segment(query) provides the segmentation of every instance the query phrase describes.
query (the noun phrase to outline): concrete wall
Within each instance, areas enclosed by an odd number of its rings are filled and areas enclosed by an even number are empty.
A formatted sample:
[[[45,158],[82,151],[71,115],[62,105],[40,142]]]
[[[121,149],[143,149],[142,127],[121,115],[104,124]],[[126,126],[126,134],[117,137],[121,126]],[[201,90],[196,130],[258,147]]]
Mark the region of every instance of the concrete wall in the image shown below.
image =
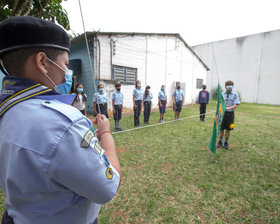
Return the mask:
[[[114,90],[113,85],[110,83],[106,84],[106,80],[111,81],[111,58],[110,41],[114,39],[116,47],[115,55],[112,56],[112,64],[121,66],[137,68],[137,77],[142,83],[142,89],[144,90],[146,85],[150,85],[152,93],[154,97],[153,102],[153,107],[156,108],[158,100],[158,93],[162,84],[166,84],[166,89],[168,96],[168,104],[171,105],[171,94],[175,87],[175,82],[178,81],[182,82],[185,87],[185,104],[194,103],[200,90],[201,89],[196,89],[196,78],[202,78],[206,84],[206,69],[203,65],[197,58],[185,45],[179,38],[174,35],[126,35],[111,35],[111,36],[99,34],[97,37],[99,39],[101,52],[100,61],[100,80],[104,80],[106,93],[109,95],[109,101],[111,101],[111,95]],[[135,85],[122,85],[122,91],[124,95],[124,106],[128,108],[132,108],[132,93]]]
[[[207,65],[210,69],[207,75],[207,80],[208,90],[217,87],[218,77],[221,85],[224,89],[224,82],[227,80],[233,80],[235,84],[234,90],[241,92],[241,97],[244,102],[280,105],[280,99],[278,96],[278,89],[277,87],[280,82],[280,30],[273,31],[237,38],[193,46],[193,49],[197,54]],[[217,66],[215,66],[215,60]]]

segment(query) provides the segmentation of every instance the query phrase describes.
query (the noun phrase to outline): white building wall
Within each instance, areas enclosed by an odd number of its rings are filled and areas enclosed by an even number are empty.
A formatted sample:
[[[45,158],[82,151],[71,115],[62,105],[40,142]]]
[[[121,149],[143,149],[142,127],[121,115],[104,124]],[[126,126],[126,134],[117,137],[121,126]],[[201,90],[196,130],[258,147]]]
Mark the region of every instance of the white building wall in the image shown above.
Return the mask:
[[[207,77],[208,90],[210,90],[217,87],[219,76],[220,83],[224,90],[224,81],[231,80],[235,83],[234,90],[240,92],[241,94],[242,101],[252,103],[263,103],[280,105],[280,98],[277,96],[278,90],[277,86],[280,81],[280,30],[279,30],[232,39],[226,40],[194,46],[193,49],[198,55],[210,68]],[[215,62],[216,61],[217,68],[216,69]]]
[[[179,38],[174,35],[139,35],[119,36],[98,35],[97,38],[99,39],[101,47],[100,79],[105,81],[105,89],[110,98],[109,101],[111,101],[111,97],[113,85],[111,84],[106,84],[106,80],[111,80],[110,39],[114,40],[116,46],[115,55],[112,56],[112,64],[128,67],[137,68],[137,79],[142,82],[142,89],[145,90],[146,85],[150,85],[153,96],[153,108],[158,108],[158,93],[162,85],[165,84],[168,97],[168,105],[172,105],[172,93],[175,88],[175,82],[180,81],[185,89],[185,105],[196,101],[197,94],[196,85],[196,78],[202,78],[206,81],[206,69],[203,65],[197,58],[185,45]],[[132,109],[132,93],[135,86],[133,85],[122,85],[122,91],[124,95],[124,106]]]

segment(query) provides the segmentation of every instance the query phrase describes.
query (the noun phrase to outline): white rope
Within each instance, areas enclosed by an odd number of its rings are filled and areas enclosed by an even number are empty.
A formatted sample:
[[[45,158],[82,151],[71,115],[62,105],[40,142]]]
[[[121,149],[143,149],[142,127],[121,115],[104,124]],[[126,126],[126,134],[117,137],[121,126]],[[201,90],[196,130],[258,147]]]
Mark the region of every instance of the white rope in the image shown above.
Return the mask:
[[[201,115],[211,114],[216,112],[217,111],[214,111],[210,112],[202,114],[194,115],[187,117],[176,120],[167,121],[163,123],[158,123],[145,126],[143,126],[135,128],[125,130],[114,132],[111,134],[115,134],[127,132],[141,129],[148,128],[161,125],[166,124],[172,123],[173,122],[177,122],[183,120],[189,119],[195,117],[197,117]]]
[[[87,50],[88,56],[90,67],[91,72],[93,80],[93,81],[95,92],[97,92],[97,90],[95,82],[96,78],[93,71],[93,68],[90,56],[88,41],[87,37],[86,32],[83,16],[82,8],[81,5],[80,0],[79,0],[79,4],[81,16],[83,27],[85,39]],[[98,97],[96,97],[96,101],[99,111],[100,114],[101,112],[100,107],[98,101]]]

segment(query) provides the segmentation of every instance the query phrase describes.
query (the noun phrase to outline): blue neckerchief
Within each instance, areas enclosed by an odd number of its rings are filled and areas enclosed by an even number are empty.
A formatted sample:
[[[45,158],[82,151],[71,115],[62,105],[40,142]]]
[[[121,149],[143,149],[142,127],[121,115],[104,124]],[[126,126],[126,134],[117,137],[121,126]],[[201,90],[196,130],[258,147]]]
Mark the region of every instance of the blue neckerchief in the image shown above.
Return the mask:
[[[64,103],[70,104],[73,102],[75,95],[61,95],[55,91],[47,87],[35,82],[32,80],[20,77],[11,76],[3,77],[2,84],[2,89],[0,97],[0,117],[12,107],[18,103],[28,99],[34,98],[48,100],[56,99]]]

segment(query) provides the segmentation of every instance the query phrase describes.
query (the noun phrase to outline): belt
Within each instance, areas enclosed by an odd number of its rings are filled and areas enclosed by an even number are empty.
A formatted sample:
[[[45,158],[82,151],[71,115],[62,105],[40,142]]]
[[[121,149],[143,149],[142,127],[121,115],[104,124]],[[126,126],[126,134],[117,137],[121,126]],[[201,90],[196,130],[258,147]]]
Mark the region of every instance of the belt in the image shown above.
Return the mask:
[[[108,103],[102,103],[104,104],[100,103],[96,105],[103,105],[103,106],[107,104]]]

